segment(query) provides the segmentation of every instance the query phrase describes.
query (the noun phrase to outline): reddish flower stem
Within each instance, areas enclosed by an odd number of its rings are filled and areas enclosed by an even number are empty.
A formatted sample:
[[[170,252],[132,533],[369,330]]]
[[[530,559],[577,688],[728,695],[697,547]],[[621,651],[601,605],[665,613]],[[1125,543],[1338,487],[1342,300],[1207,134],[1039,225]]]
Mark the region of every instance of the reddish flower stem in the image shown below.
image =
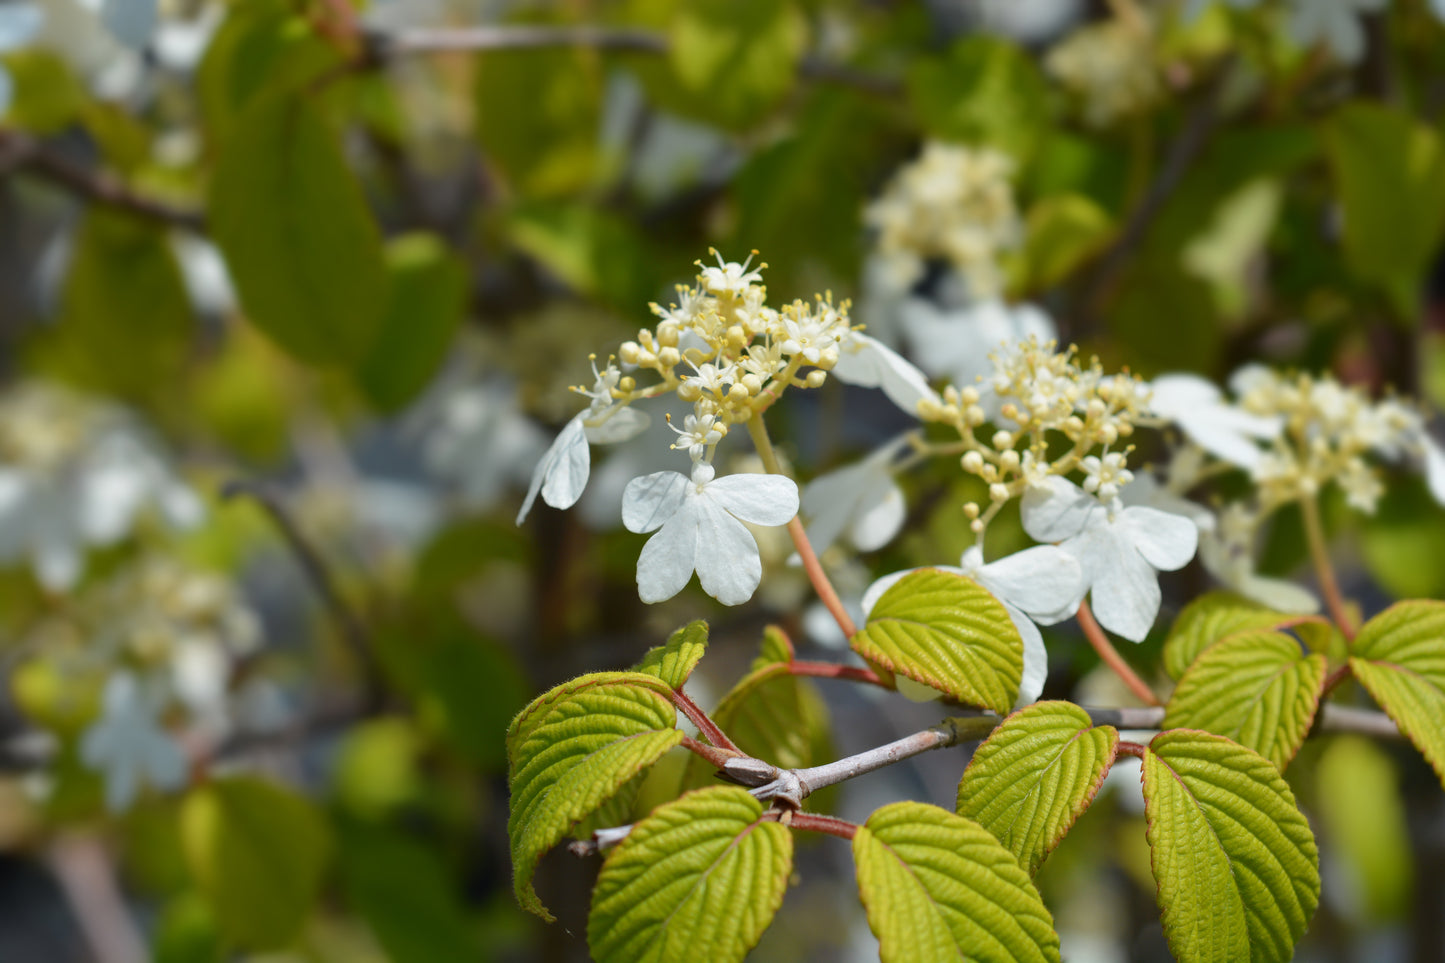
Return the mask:
[[[788,824],[795,829],[814,831],[849,840],[853,839],[859,827],[855,824],[835,817],[803,812],[793,812],[788,820]]]
[[[715,747],[736,755],[742,755],[741,751],[693,701],[682,690],[678,689],[673,692],[673,702],[698,729],[700,733]]]
[[[1083,601],[1080,606],[1076,618],[1086,637],[1099,656],[1120,678],[1133,694],[1148,705],[1155,706],[1162,704],[1153,691],[1131,668],[1114,647],[1101,627],[1093,616],[1087,601]]]
[[[1356,633],[1356,627],[1339,588],[1330,558],[1317,503],[1312,496],[1299,500],[1311,558],[1325,603],[1332,619],[1348,641],[1353,641]]]
[[[1140,744],[1125,740],[1121,740],[1117,745],[1116,752],[1116,760],[1119,755],[1126,755],[1133,756],[1142,760],[1145,757],[1146,747]]]
[[[885,688],[891,688],[870,668],[811,661],[792,661],[785,664],[789,673],[796,676],[844,679],[874,685]]]
[[[802,521],[796,515],[788,524],[788,529],[806,572],[820,600],[828,610],[846,638],[851,639],[857,632],[857,628],[825,573],[807,537]]]

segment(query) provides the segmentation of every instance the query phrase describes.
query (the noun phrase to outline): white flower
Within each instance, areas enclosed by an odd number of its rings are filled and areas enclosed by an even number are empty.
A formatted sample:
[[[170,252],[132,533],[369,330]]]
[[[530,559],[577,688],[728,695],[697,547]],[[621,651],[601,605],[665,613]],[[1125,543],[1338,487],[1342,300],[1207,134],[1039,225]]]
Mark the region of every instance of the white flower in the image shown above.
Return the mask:
[[[134,801],[144,783],[161,790],[177,789],[185,783],[187,775],[186,758],[177,744],[158,724],[157,719],[163,706],[163,696],[156,688],[146,686],[130,672],[121,672],[108,679],[104,694],[104,708],[101,718],[83,734],[80,745],[81,759],[88,767],[104,772],[106,804],[113,811],[123,811]]]
[[[1151,383],[1149,411],[1175,423],[1186,436],[1210,453],[1243,469],[1252,470],[1258,465],[1263,453],[1255,439],[1267,440],[1277,437],[1284,428],[1283,417],[1254,414],[1224,402],[1221,390],[1205,379],[1186,373],[1160,376]]]
[[[1201,529],[1199,556],[1204,568],[1223,585],[1245,597],[1280,612],[1311,614],[1319,610],[1319,602],[1309,591],[1289,581],[1260,575],[1255,571],[1254,548],[1255,533],[1260,521],[1255,511],[1240,503],[1233,503],[1221,510],[1213,525]]]
[[[960,388],[973,385],[994,375],[994,366],[989,356],[1004,347],[1011,348],[1033,336],[1041,345],[1057,339],[1057,329],[1049,316],[1037,307],[1027,304],[1012,306],[995,299],[984,300],[953,310],[943,310],[924,298],[909,298],[900,307],[900,320],[920,367],[930,375],[947,379]]]
[[[525,466],[534,462],[543,446],[543,433],[519,411],[511,384],[494,383],[483,386],[467,386],[448,392],[425,411],[429,425],[423,454],[429,468],[437,475],[459,485],[461,499],[468,507],[482,511],[492,506],[511,484],[526,480]]]
[[[925,400],[939,402],[939,396],[929,387],[927,377],[916,367],[880,342],[858,331],[851,331],[843,340],[838,361],[831,372],[841,381],[863,387],[881,388],[890,400],[908,414],[917,418],[919,402]]]
[[[1177,570],[1194,556],[1198,541],[1198,530],[1190,519],[1142,506],[1124,507],[1118,500],[1106,506],[1064,479],[1054,476],[1045,485],[1028,489],[1022,501],[1023,526],[1030,536],[1041,542],[1061,542],[1059,547],[1079,561],[1099,624],[1132,641],[1142,641],[1152,626],[1162,600],[1155,570]]]
[[[1088,589],[1080,563],[1072,556],[1052,544],[1033,547],[985,564],[981,548],[974,546],[964,552],[959,568],[940,566],[935,568],[971,578],[990,593],[1003,605],[1023,640],[1023,673],[1016,705],[1024,705],[1037,701],[1047,677],[1047,652],[1036,624],[1054,624],[1074,614]],[[865,613],[870,611],[885,591],[912,570],[889,574],[874,582],[864,594],[863,605]]]
[[[1365,54],[1365,35],[1359,19],[1362,14],[1384,9],[1387,0],[1293,0],[1287,29],[1294,40],[1302,46],[1309,47],[1322,42],[1344,63],[1357,63]]]
[[[762,278],[760,271],[766,265],[759,265],[759,269],[751,269],[751,255],[744,263],[724,262],[721,253],[712,251],[718,262],[717,267],[703,267],[700,276],[700,281],[708,293],[719,296],[742,297],[750,286],[761,282]]]
[[[137,49],[145,47],[155,31],[158,20],[158,0],[99,0],[99,12],[101,23],[122,43],[129,47]],[[94,7],[96,0],[86,0],[87,4]]]
[[[727,605],[738,605],[751,598],[761,579],[761,564],[757,543],[743,522],[766,526],[785,525],[796,515],[799,503],[797,486],[791,479],[778,475],[742,474],[716,478],[711,464],[695,464],[691,479],[676,472],[661,472],[634,479],[626,488],[623,503],[624,526],[636,533],[657,532],[644,546],[638,561],[637,580],[641,599],[649,603],[661,602],[679,593],[695,569],[705,592]]]
[[[39,30],[42,22],[42,12],[34,3],[0,3],[0,52],[16,49],[29,43]],[[13,96],[13,81],[9,73],[0,64],[0,116],[7,112]]]
[[[843,533],[859,551],[873,551],[888,543],[901,528],[905,515],[904,495],[893,479],[892,462],[909,441],[905,435],[880,448],[858,463],[817,477],[803,487],[801,499],[802,513],[809,518],[807,534],[814,551],[821,555]]]
[[[12,391],[0,404],[0,560],[13,561],[28,554],[38,580],[52,592],[71,589],[82,575],[85,547],[111,545],[129,534],[147,508],[155,508],[164,521],[176,528],[194,527],[204,515],[203,505],[193,491],[175,477],[151,441],[124,411],[49,386],[29,383]]]

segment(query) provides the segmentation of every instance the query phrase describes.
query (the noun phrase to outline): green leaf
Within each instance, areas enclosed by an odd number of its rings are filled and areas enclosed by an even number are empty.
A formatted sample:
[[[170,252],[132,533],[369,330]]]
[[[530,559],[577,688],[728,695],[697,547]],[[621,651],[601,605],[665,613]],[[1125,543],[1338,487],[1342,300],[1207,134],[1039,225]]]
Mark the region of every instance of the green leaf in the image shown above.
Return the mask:
[[[765,631],[761,655],[752,664],[751,671],[724,696],[709,716],[745,753],[785,769],[808,768],[831,759],[831,741],[828,708],[813,684],[788,672],[787,664],[794,657],[791,643],[780,629],[771,626]],[[682,785],[688,789],[712,782],[714,767],[697,755],[689,755]],[[809,808],[822,808],[814,797]]]
[[[1091,199],[1079,194],[1057,194],[1041,199],[1029,209],[1026,219],[1025,243],[1021,253],[1023,286],[1036,290],[1052,287],[1066,278],[1077,266],[1095,253],[1108,241],[1114,230],[1114,223],[1106,211]]]
[[[506,223],[511,242],[575,290],[621,309],[646,301],[654,292],[653,267],[657,261],[647,240],[635,223],[598,209],[595,204],[540,202],[527,203],[513,212]]]
[[[898,802],[876,810],[852,840],[859,889],[871,929],[879,940],[882,963],[926,963],[966,959],[997,962],[1059,960],[1059,944],[1051,916],[1015,856],[977,823],[937,807],[915,802]]]
[[[705,653],[708,639],[708,626],[705,620],[697,620],[673,633],[666,644],[649,650],[637,667],[636,671],[656,676],[674,690],[681,688]]]
[[[1357,678],[1429,762],[1445,784],[1445,601],[1416,600],[1397,603],[1365,623],[1355,640],[1349,665]]]
[[[1445,148],[1436,132],[1408,115],[1380,105],[1358,102],[1337,110],[1324,132],[1327,153],[1338,185],[1343,217],[1343,244],[1348,261],[1360,278],[1382,285],[1403,315],[1413,317],[1416,290],[1445,230]]]
[[[14,88],[6,119],[16,128],[43,135],[58,134],[77,120],[89,100],[86,90],[64,59],[53,51],[37,47],[10,51],[0,58],[0,70],[7,71]]]
[[[1148,839],[1165,934],[1175,958],[1185,963],[1289,961],[1317,906],[1320,888],[1317,848],[1308,823],[1297,808],[1290,788],[1267,759],[1220,736],[1185,729],[1158,734],[1144,753],[1143,777]]]
[[[734,787],[714,787],[695,791],[661,807],[639,823],[605,861],[595,889],[588,924],[588,941],[597,963],[725,963],[742,959],[761,937],[781,903],[792,868],[793,843],[790,832],[775,821],[766,820],[763,805],[744,790]]]
[[[508,830],[511,841],[515,896],[523,907],[547,920],[553,919],[533,890],[532,879],[538,859],[571,829],[614,796],[635,777],[682,740],[672,703],[658,690],[664,684],[655,676],[638,673],[602,673],[567,682],[541,697],[516,717],[507,735],[510,766],[511,809]]]
[[[1197,657],[1208,647],[1229,635],[1243,630],[1273,628],[1289,620],[1290,616],[1274,611],[1235,593],[1216,591],[1203,594],[1188,604],[1175,620],[1164,643],[1163,663],[1170,676],[1176,680],[1182,677]]]
[[[706,99],[711,122],[736,127],[756,126],[766,113],[792,86],[807,37],[807,23],[795,5],[777,0],[689,0],[678,6],[669,34],[670,63],[683,90]]]
[[[214,914],[205,899],[194,891],[187,890],[169,901],[161,912],[153,938],[153,963],[221,963],[226,959],[225,948],[218,932]]]
[[[353,364],[365,358],[373,343],[387,300],[387,274],[380,234],[336,138],[307,98],[280,93],[258,97],[242,113],[217,164],[210,193],[210,224],[236,285],[246,315],[263,331],[296,358],[311,363]]]
[[[1094,726],[1085,710],[1068,702],[1038,702],[1009,716],[975,752],[958,786],[957,812],[976,821],[1004,843],[1031,877],[1093,800],[1114,759],[1119,737],[1113,726]]]
[[[1405,799],[1401,792],[1399,771],[1389,752],[1366,737],[1345,735],[1329,739],[1315,769],[1317,779],[1312,808],[1320,815],[1321,834],[1350,884],[1334,891],[1344,896],[1347,917],[1376,924],[1407,919],[1415,876]]]
[[[360,384],[373,405],[386,412],[399,410],[423,391],[445,360],[467,307],[468,281],[466,266],[435,235],[414,233],[391,239],[386,250],[391,292],[374,341],[359,371]]]
[[[999,148],[1020,160],[1027,160],[1049,126],[1049,88],[1034,59],[1013,43],[994,37],[974,36],[956,43],[946,56],[918,58],[909,71],[906,82],[909,99],[923,126],[934,137]]]
[[[275,949],[289,944],[299,933],[318,895],[330,848],[327,825],[315,808],[304,798],[272,782],[252,777],[237,777],[209,782],[189,792],[180,812],[180,828],[185,857],[198,886],[209,903],[222,933],[233,943],[253,949]]]
[[[146,399],[181,377],[197,327],[180,269],[165,232],[129,216],[93,208],[83,221],[61,295],[62,323],[48,347],[65,372],[82,384],[134,399]]]
[[[1023,643],[1004,607],[973,580],[954,574],[928,568],[906,576],[885,592],[873,609],[867,624],[850,642],[855,651],[884,668],[944,692],[964,703],[1007,713],[1016,697],[1022,674]]]
[[[1162,727],[1198,729],[1225,736],[1261,754],[1282,771],[1298,752],[1312,723],[1327,670],[1326,658],[1320,654],[1306,654],[1297,640],[1279,632],[1259,629],[1238,632],[1205,649],[1181,678],[1168,703]]]

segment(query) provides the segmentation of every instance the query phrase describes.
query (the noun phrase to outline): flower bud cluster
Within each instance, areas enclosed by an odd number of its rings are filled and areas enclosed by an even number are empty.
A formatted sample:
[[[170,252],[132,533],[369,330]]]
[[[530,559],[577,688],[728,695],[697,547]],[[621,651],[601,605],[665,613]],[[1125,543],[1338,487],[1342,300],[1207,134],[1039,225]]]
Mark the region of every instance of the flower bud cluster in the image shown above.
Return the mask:
[[[1365,457],[1372,454],[1392,458],[1415,453],[1423,436],[1421,415],[1396,399],[1373,401],[1357,388],[1344,386],[1331,376],[1302,373],[1281,373],[1253,366],[1238,373],[1233,381],[1242,408],[1250,413],[1283,417],[1285,427],[1251,473],[1259,490],[1262,510],[1266,513],[1283,504],[1312,497],[1332,480],[1340,485],[1352,507],[1372,514],[1384,489],[1377,469]]]
[[[1085,473],[1084,489],[1109,503],[1134,476],[1125,465],[1129,449],[1110,449],[1131,436],[1147,410],[1148,388],[1136,377],[1126,373],[1106,375],[1096,360],[1081,366],[1074,348],[1059,351],[1055,342],[1042,342],[1032,337],[989,356],[995,371],[975,386],[945,388],[940,401],[920,404],[920,416],[926,421],[945,423],[958,430],[964,450],[960,466],[989,485],[989,508],[971,504],[964,507],[975,531],[980,531],[1002,504],[1049,477],[1081,470]],[[978,431],[987,424],[992,430]]]
[[[926,145],[918,159],[900,169],[881,196],[865,209],[865,222],[877,232],[876,246],[898,287],[906,289],[923,276],[927,260],[943,259],[963,276],[974,298],[996,297],[1002,290],[1003,278],[998,263],[999,252],[1018,246],[1022,236],[1022,226],[1013,195],[1014,160],[997,150],[933,142]]]
[[[838,361],[842,343],[852,330],[846,301],[834,305],[830,294],[817,296],[813,302],[796,300],[777,309],[768,305],[765,287],[760,283],[763,264],[727,262],[715,250],[716,266],[701,266],[695,285],[677,287],[678,301],[667,306],[651,305],[658,324],[639,331],[635,340],[625,342],[600,372],[594,360],[594,386],[575,389],[592,400],[583,424],[594,428],[632,402],[671,392],[694,408],[681,427],[672,426],[679,438],[673,447],[686,450],[695,462],[710,462],[716,446],[732,428],[774,403],[787,387],[820,387]],[[642,388],[624,369],[651,370],[658,381]]]

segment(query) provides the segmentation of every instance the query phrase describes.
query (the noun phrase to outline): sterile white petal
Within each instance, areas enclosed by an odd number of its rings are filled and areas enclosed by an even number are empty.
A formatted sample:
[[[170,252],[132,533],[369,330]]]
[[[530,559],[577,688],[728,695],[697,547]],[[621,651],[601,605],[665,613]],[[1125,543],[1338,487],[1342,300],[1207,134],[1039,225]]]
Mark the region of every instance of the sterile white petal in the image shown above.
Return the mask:
[[[859,513],[849,529],[849,539],[859,551],[873,551],[886,545],[901,529],[906,517],[906,505],[902,491],[891,478],[876,480],[859,505]]]
[[[680,512],[685,502],[690,481],[687,477],[677,472],[664,471],[636,478],[629,482],[623,493],[622,514],[624,526],[630,531],[638,533],[653,532]]]
[[[1198,545],[1198,528],[1191,519],[1150,508],[1137,506],[1123,509],[1113,523],[1150,565],[1159,570],[1172,571],[1184,567],[1193,557]]]
[[[637,568],[637,583],[641,600],[649,604],[664,601],[680,592],[692,575],[699,546],[698,517],[691,503],[687,503],[646,542],[639,556]]]
[[[974,575],[978,582],[1008,606],[1013,606],[1044,624],[1052,624],[1069,617],[1077,610],[1087,590],[1081,565],[1072,555],[1053,545],[1042,545],[1029,548],[997,560],[978,569]]]
[[[698,510],[696,566],[700,582],[705,592],[725,605],[739,605],[750,599],[760,583],[762,570],[760,556],[756,541],[746,527],[710,497],[712,485],[696,501]]]
[[[1155,570],[1120,533],[1101,528],[1091,530],[1091,543],[1088,548],[1090,566],[1095,577],[1091,586],[1092,607],[1095,617],[1104,628],[1132,641],[1139,642],[1146,637],[1158,613],[1161,597]]]
[[[572,452],[568,457],[575,467],[577,461],[576,446],[581,443],[582,484],[578,488],[579,495],[585,484],[590,465],[590,453],[588,449],[580,414],[567,423],[543,455],[534,469],[528,491],[516,518],[516,524],[522,524],[532,507],[538,494],[551,480],[554,467],[564,458],[564,452]],[[570,507],[570,502],[564,506],[559,506],[544,494],[544,500],[556,507]]]
[[[937,394],[929,387],[927,377],[918,368],[878,341],[858,332],[852,332],[844,343],[833,372],[841,381],[859,386],[881,388],[890,400],[908,414],[916,417],[919,402],[925,399],[939,400]]]
[[[797,515],[799,504],[799,492],[796,484],[792,479],[782,475],[742,473],[714,479],[704,488],[704,495],[743,521],[762,526],[784,526]]]
[[[611,410],[610,414],[597,425],[585,424],[585,433],[588,441],[595,444],[612,444],[628,440],[640,434],[648,428],[651,423],[651,418],[646,412],[630,407],[619,407]]]
[[[1023,642],[1023,669],[1019,692],[1015,705],[1019,707],[1030,704],[1038,700],[1047,678],[1047,652],[1039,629],[1026,614],[1008,603],[1003,603]]]
[[[1028,487],[1021,500],[1022,526],[1031,537],[1040,542],[1059,542],[1076,535],[1089,519],[1091,513],[1103,511],[1097,500],[1067,480],[1058,476],[1050,476],[1040,485]]]
[[[548,467],[541,491],[542,498],[550,506],[560,509],[570,508],[581,496],[587,482],[590,470],[590,450],[581,421],[574,418],[563,430],[553,448],[556,456]]]

